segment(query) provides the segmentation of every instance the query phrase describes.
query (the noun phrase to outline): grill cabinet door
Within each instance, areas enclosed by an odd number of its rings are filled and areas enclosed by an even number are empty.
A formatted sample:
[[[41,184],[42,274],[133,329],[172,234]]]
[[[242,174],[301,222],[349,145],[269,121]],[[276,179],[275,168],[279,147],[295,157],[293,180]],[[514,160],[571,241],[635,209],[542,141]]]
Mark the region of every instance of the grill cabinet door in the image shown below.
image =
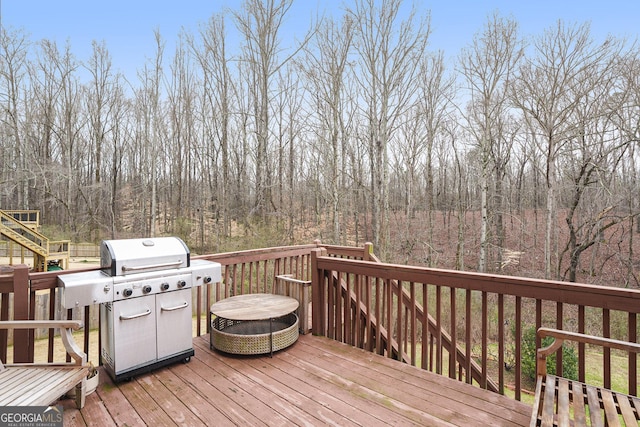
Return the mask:
[[[158,359],[162,359],[169,356],[192,349],[192,318],[191,289],[188,288],[156,295],[157,329],[157,341]]]
[[[114,369],[117,374],[126,370],[155,361],[157,356],[156,350],[155,305],[155,295],[127,300],[113,302],[113,322],[114,332],[113,336],[114,354]]]

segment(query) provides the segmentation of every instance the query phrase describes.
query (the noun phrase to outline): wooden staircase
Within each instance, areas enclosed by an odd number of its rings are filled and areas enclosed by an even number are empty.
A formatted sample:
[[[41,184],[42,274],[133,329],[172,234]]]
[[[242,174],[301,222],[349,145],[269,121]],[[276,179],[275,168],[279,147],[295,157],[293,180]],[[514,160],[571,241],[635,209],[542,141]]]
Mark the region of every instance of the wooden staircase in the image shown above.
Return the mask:
[[[0,235],[12,242],[33,253],[34,265],[34,270],[39,271],[48,271],[50,261],[58,261],[62,263],[62,269],[68,268],[69,260],[69,241],[51,241],[37,230],[39,227],[39,216],[36,211],[12,211],[0,210]],[[10,244],[10,252],[12,252],[12,248]]]

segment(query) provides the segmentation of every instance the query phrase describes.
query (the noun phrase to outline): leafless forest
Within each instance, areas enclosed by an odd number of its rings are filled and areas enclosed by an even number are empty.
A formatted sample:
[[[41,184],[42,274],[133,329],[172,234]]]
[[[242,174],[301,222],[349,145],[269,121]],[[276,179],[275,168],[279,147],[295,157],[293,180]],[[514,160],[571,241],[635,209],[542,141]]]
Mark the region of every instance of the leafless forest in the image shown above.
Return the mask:
[[[167,234],[182,236],[197,253],[313,241],[316,237],[327,243],[358,244],[371,240],[381,258],[394,262],[549,278],[638,288],[639,181],[640,57],[635,41],[610,36],[595,40],[587,23],[559,22],[537,34],[520,34],[518,23],[497,13],[490,16],[452,63],[430,47],[430,14],[400,0],[354,0],[339,18],[323,18],[309,24],[308,32],[293,40],[282,36],[283,23],[298,17],[288,15],[293,0],[246,0],[235,9],[204,19],[197,31],[181,33],[175,52],[166,52],[164,35],[156,31],[156,57],[141,60],[135,81],[113,68],[108,45],[94,41],[92,56],[80,59],[72,54],[73,39],[63,46],[48,40],[31,40],[24,29],[5,27],[0,35],[0,209],[38,209],[50,235],[80,241]]]

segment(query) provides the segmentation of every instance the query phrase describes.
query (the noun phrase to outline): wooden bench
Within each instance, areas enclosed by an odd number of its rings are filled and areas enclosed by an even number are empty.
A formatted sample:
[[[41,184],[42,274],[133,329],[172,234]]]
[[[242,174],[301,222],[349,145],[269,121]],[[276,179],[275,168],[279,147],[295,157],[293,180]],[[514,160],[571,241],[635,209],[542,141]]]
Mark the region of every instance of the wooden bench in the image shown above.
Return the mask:
[[[71,332],[81,327],[81,322],[77,321],[0,321],[0,329],[19,329],[58,328],[67,353],[72,357],[72,363],[17,363],[4,365],[0,360],[0,406],[49,406],[75,387],[75,402],[78,408],[83,408],[85,401],[85,385],[89,368],[86,355],[77,345],[74,340]]]
[[[537,350],[537,378],[535,398],[530,426],[605,426],[617,426],[621,425],[632,426],[640,426],[640,398],[552,375],[546,373],[546,358],[562,347],[563,342],[567,340],[622,350],[632,353],[640,353],[640,344],[604,338],[547,328],[539,328],[538,335],[541,339],[548,336],[555,339],[549,346]]]

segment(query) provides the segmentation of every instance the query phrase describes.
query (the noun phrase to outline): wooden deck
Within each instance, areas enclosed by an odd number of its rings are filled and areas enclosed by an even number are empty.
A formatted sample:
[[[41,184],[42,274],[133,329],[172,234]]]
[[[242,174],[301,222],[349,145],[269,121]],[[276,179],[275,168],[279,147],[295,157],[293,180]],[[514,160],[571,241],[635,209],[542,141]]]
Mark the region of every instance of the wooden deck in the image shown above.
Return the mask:
[[[531,409],[529,405],[324,338],[308,335],[302,336],[292,347],[276,353],[273,357],[240,357],[226,355],[209,349],[209,336],[194,338],[195,355],[189,363],[178,364],[114,385],[105,373],[101,372],[101,383],[96,392],[87,397],[86,406],[80,411],[75,409],[71,400],[62,400],[65,426],[85,425],[108,426],[170,425],[203,426],[246,425],[250,426],[331,425],[349,426],[401,425],[518,426],[528,425]]]

